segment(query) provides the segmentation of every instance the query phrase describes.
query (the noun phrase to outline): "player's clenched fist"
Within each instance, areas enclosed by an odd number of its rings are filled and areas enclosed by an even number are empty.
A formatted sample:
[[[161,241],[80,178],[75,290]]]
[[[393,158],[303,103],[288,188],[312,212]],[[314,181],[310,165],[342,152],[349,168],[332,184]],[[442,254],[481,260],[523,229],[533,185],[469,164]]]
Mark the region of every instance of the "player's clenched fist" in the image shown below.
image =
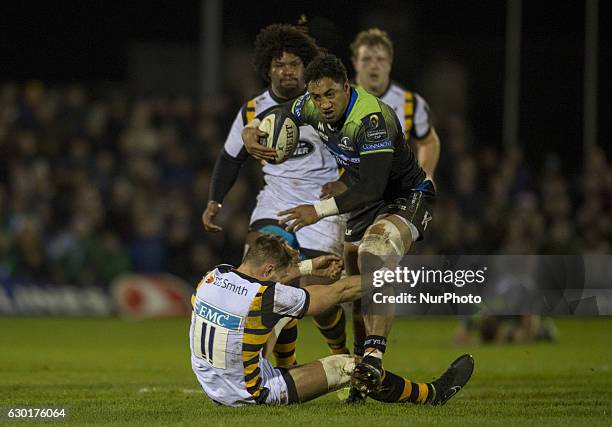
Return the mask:
[[[312,263],[313,275],[321,277],[326,277],[332,279],[337,279],[339,278],[343,268],[343,262],[341,258],[337,256],[333,255],[325,255],[312,259]]]

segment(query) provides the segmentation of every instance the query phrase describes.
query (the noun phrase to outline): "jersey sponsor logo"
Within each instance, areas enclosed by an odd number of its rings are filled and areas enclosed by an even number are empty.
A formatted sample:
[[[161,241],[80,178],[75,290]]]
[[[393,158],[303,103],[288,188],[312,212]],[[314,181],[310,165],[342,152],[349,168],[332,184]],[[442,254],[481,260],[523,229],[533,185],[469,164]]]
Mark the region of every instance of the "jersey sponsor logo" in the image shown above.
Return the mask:
[[[230,281],[226,278],[216,276],[212,273],[206,277],[205,282],[206,284],[217,286],[225,290],[228,290],[238,295],[242,296],[246,296],[248,293],[248,289],[244,286],[235,284]]]
[[[238,331],[242,323],[242,317],[225,311],[203,301],[198,299],[196,302],[194,309],[194,313],[202,318],[206,321],[227,329]]]
[[[329,152],[333,155],[337,163],[342,166],[350,166],[351,164],[356,165],[360,163],[360,158],[358,154],[354,152],[342,152],[338,144],[330,143],[326,143],[326,148],[327,146]]]
[[[359,157],[355,158],[351,158],[343,154],[339,154],[334,152],[332,152],[333,156],[334,156],[337,163],[342,166],[347,166],[358,164],[360,163],[360,159]]]
[[[390,139],[385,141],[372,143],[367,143],[362,145],[360,150],[362,153],[365,152],[381,150],[386,149],[393,149],[393,143]]]
[[[362,122],[365,127],[365,134],[366,140],[371,141],[378,141],[387,138],[388,134],[384,121],[384,119],[381,113],[374,113],[369,116],[363,119]]]
[[[378,116],[380,115],[376,114],[372,114],[369,118],[369,129],[377,129],[380,123]]]
[[[346,137],[342,137],[340,143],[338,143],[338,147],[346,151],[354,151],[351,140],[348,137],[344,136]]]
[[[295,150],[294,151],[293,155],[289,160],[296,158],[302,157],[306,156],[310,154],[314,151],[314,146],[311,142],[303,140],[300,140]]]
[[[386,129],[381,129],[379,130],[368,130],[365,132],[366,140],[373,141],[381,140],[382,139],[387,138],[388,133],[387,133]]]

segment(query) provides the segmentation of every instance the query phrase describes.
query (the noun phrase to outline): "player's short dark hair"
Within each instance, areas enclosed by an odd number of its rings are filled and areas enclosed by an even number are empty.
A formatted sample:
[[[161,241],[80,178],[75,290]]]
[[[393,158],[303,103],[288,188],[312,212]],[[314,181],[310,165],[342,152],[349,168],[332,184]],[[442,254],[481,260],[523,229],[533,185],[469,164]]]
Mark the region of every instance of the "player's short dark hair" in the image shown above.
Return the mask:
[[[249,247],[243,261],[259,265],[270,262],[281,268],[288,267],[294,259],[294,254],[284,239],[278,236],[267,234],[263,234],[257,238]]]
[[[302,29],[292,25],[284,24],[273,24],[262,29],[256,37],[253,64],[259,75],[267,82],[270,80],[268,76],[272,60],[280,58],[284,52],[290,53],[299,57],[306,67],[319,53],[319,49],[314,39]]]
[[[315,58],[306,68],[304,74],[305,82],[307,83],[319,80],[325,77],[330,78],[336,82],[341,84],[348,81],[347,72],[345,67],[340,59],[334,55],[330,54],[326,54]]]
[[[353,58],[357,58],[360,46],[365,45],[371,47],[380,45],[387,50],[392,61],[394,54],[394,48],[390,37],[386,32],[378,28],[370,28],[370,29],[362,31],[358,34],[350,46]]]

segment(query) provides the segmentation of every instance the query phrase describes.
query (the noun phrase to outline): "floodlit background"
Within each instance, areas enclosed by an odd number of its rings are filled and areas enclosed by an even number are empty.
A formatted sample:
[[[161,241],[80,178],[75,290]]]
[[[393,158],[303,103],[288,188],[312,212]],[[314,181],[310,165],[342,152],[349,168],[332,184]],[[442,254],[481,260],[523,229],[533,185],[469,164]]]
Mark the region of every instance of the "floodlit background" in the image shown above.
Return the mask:
[[[612,12],[606,2],[601,3],[596,88],[595,141],[591,150],[584,149],[585,4],[523,3],[520,25],[520,70],[517,126],[504,122],[505,83],[514,77],[505,74],[507,8],[505,2],[308,2],[259,3],[256,7],[233,1],[163,3],[145,2],[69,2],[54,4],[22,3],[2,12],[0,99],[0,280],[105,286],[121,272],[170,272],[192,283],[217,262],[239,263],[249,215],[260,181],[256,161],[244,172],[223,206],[224,234],[205,234],[199,218],[205,205],[212,166],[238,107],[263,87],[250,64],[253,39],[261,27],[274,22],[295,22],[303,12],[318,43],[342,57],[351,73],[349,45],[358,31],[376,25],[390,32],[396,49],[392,78],[428,99],[443,148],[437,175],[440,196],[431,238],[417,249],[426,253],[609,253],[612,234],[612,191],[610,105],[611,40],[603,18]]]
[[[206,0],[169,2],[129,1],[4,2],[0,7],[0,405],[68,406],[72,423],[189,424],[310,424],[359,425],[375,416],[381,425],[416,423],[514,424],[519,417],[537,424],[605,423],[611,411],[610,318],[558,318],[550,330],[559,332],[557,343],[486,346],[457,333],[456,319],[409,318],[396,320],[386,361],[399,374],[430,380],[459,352],[472,352],[477,360],[475,378],[455,402],[443,409],[369,405],[357,412],[346,408],[333,396],[304,408],[230,413],[205,401],[190,370],[187,340],[189,297],[196,282],[217,263],[239,264],[251,210],[262,181],[258,162],[250,161],[224,203],[219,220],[226,230],[216,234],[205,234],[201,221],[213,165],[240,105],[265,88],[251,65],[252,44],[259,29],[274,22],[293,23],[304,13],[317,43],[342,58],[353,75],[348,46],[358,32],[375,25],[389,32],[396,46],[392,78],[429,101],[442,150],[436,178],[440,196],[428,240],[415,245],[415,252],[427,254],[610,254],[612,250],[612,80],[612,34],[608,25],[612,10],[610,2],[446,1],[236,1]],[[298,360],[303,363],[328,353],[311,320],[301,321]]]

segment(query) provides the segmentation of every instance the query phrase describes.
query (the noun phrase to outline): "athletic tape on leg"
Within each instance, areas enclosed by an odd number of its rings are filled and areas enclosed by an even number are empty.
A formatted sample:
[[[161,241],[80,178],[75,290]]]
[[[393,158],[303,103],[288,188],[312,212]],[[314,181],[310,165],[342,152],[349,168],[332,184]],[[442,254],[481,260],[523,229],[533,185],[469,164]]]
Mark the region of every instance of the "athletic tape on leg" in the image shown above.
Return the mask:
[[[353,356],[347,355],[332,355],[319,360],[321,363],[325,372],[329,391],[333,391],[342,388],[350,382],[351,376],[355,366],[355,361]]]
[[[405,247],[399,230],[395,224],[388,220],[383,219],[376,222],[374,225],[383,227],[382,234],[376,233],[368,233],[367,231],[363,238],[358,250],[360,252],[367,252],[377,256],[382,256],[395,255],[403,256],[405,252]]]

